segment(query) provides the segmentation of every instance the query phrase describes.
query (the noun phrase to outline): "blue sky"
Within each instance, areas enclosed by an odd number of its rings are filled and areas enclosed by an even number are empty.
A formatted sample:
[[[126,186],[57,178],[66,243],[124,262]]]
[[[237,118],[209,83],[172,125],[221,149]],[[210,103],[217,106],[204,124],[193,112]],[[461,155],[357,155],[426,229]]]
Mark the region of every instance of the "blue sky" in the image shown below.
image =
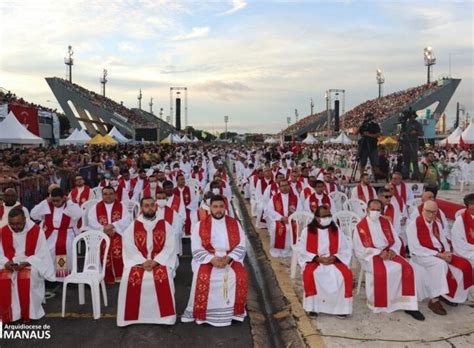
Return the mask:
[[[241,132],[255,131],[276,132],[285,127],[287,115],[294,117],[294,109],[298,108],[300,117],[309,113],[310,98],[314,99],[316,112],[324,108],[324,90],[331,88],[346,88],[346,110],[376,96],[375,69],[382,68],[386,79],[385,94],[424,83],[426,72],[423,62],[423,48],[429,45],[433,47],[438,62],[434,69],[434,77],[449,75],[449,55],[451,55],[451,75],[464,79],[448,108],[448,116],[453,118],[455,101],[459,101],[473,115],[473,3],[466,1],[262,1],[255,0],[213,1],[113,1],[4,1],[0,5],[0,86],[13,91],[29,100],[49,106],[55,105],[45,101],[55,99],[44,80],[45,76],[66,76],[63,61],[68,44],[73,45],[75,52],[74,81],[92,90],[100,91],[99,77],[103,68],[109,71],[108,96],[131,107],[137,105],[136,95],[141,87],[145,104],[153,97],[156,111],[161,107],[169,114],[169,86],[185,86],[189,88],[189,124],[211,130],[223,130],[223,115],[230,115],[229,129]]]

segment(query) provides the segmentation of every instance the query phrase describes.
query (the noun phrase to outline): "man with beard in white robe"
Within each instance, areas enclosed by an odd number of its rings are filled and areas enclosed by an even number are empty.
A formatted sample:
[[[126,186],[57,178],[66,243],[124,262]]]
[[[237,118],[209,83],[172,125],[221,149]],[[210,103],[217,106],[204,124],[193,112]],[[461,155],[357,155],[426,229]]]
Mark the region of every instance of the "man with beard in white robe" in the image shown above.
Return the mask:
[[[336,315],[343,317],[352,313],[352,286],[353,276],[350,267],[350,262],[352,254],[352,249],[343,232],[337,226],[332,219],[330,207],[325,205],[320,205],[315,212],[315,218],[307,227],[303,229],[299,246],[299,262],[302,272],[304,293],[303,306],[305,310],[314,316],[318,313],[324,313]]]
[[[181,318],[182,322],[190,322],[194,321],[198,324],[206,323],[210,325],[219,327],[231,325],[232,320],[243,321],[246,316],[245,306],[248,288],[247,274],[243,264],[246,251],[245,246],[245,235],[237,220],[226,215],[223,196],[216,195],[211,198],[211,215],[194,226],[191,238],[193,280],[188,305]]]
[[[301,210],[301,204],[298,196],[294,194],[289,185],[288,180],[282,179],[279,183],[279,188],[280,192],[276,194],[271,198],[266,207],[265,214],[267,220],[268,230],[270,234],[270,244],[271,242],[270,253],[272,257],[286,257],[291,256],[291,245],[296,242],[296,223],[290,224],[289,221],[289,216],[296,211]]]
[[[124,326],[141,323],[173,325],[176,321],[175,303],[174,296],[175,289],[173,279],[174,268],[176,264],[175,236],[171,227],[164,219],[157,219],[155,201],[150,197],[143,197],[140,202],[142,214],[127,229],[122,236],[124,269],[119,291],[118,301],[117,326]]]
[[[49,197],[38,204],[31,211],[31,219],[37,221],[41,221],[41,226],[45,233],[47,242],[55,268],[57,281],[62,281],[67,275],[72,267],[72,243],[75,236],[78,221],[82,216],[82,209],[76,204],[68,200],[64,192],[61,188],[57,187],[52,189]]]
[[[16,207],[9,211],[8,222],[0,231],[0,318],[4,323],[21,319],[27,321],[31,319],[37,320],[43,317],[45,313],[42,307],[42,303],[45,295],[45,280],[54,281],[55,277],[53,265],[45,237],[38,225],[26,218],[22,208]]]
[[[7,188],[3,194],[3,204],[0,205],[0,228],[8,224],[8,213],[15,207],[21,207],[23,210],[28,221],[29,219],[29,213],[27,209],[21,205],[21,204],[18,200],[18,195],[14,188]]]
[[[445,236],[442,232],[442,227],[440,222],[436,220],[437,211],[438,207],[436,202],[432,201],[426,201],[423,206],[422,214],[412,221],[408,227],[407,232],[411,261],[417,274],[417,287],[419,301],[429,297],[428,308],[438,315],[446,315],[447,313],[441,302],[451,306],[457,306],[457,304],[465,302],[468,296],[469,290],[473,282],[473,270],[472,266],[468,260],[450,252],[450,247]]]
[[[424,320],[423,314],[418,311],[415,282],[415,274],[413,269],[406,259],[400,256],[401,241],[390,222],[382,216],[383,205],[378,199],[368,201],[367,215],[358,223],[354,232],[353,240],[355,253],[365,271],[365,284],[368,307],[375,313],[390,312],[402,310],[417,320]]]

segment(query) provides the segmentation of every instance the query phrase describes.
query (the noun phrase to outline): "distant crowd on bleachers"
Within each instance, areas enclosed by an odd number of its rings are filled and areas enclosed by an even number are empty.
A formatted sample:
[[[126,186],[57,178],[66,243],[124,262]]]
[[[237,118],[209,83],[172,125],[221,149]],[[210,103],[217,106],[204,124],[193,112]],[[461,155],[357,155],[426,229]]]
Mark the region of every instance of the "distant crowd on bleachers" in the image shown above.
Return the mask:
[[[0,90],[0,104],[6,104],[4,103],[20,105],[21,106],[35,108],[39,110],[54,113],[58,113],[56,109],[53,109],[45,107],[41,105],[29,102],[20,97],[16,96],[16,94],[11,92],[11,91],[4,92]]]
[[[437,87],[437,82],[434,82],[416,87],[396,92],[380,98],[369,100],[357,106],[344,114],[344,128],[359,127],[364,119],[364,115],[368,112],[373,112],[376,122],[381,122],[387,117],[395,112],[400,112],[407,108],[408,105],[416,101],[428,91]],[[291,134],[299,129],[317,121],[321,117],[326,117],[326,111],[323,111],[316,114],[310,115],[291,125],[282,132],[285,134]],[[309,130],[314,132],[317,128]]]
[[[113,113],[113,111],[124,117],[130,120],[130,122],[136,125],[143,127],[151,126],[155,126],[143,117],[135,113],[121,104],[118,103],[107,97],[105,97],[92,91],[86,89],[76,84],[60,78],[54,78],[59,82],[64,85],[65,88],[71,91],[75,92],[79,94],[85,98],[91,101],[91,103],[99,107],[103,107],[107,109]]]

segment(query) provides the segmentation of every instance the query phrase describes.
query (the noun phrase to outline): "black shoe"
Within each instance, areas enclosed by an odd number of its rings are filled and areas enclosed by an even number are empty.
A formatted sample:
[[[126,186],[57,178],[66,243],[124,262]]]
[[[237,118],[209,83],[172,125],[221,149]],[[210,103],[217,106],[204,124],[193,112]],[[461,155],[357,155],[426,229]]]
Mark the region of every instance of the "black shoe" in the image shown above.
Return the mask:
[[[448,300],[442,296],[440,296],[440,301],[449,306],[456,307],[459,305],[456,303],[454,303]]]
[[[409,310],[405,310],[405,314],[406,313],[415,319],[420,321],[424,321],[425,320],[425,316],[419,311]]]
[[[317,317],[318,315],[318,313],[316,312],[309,312],[309,316],[313,317]]]

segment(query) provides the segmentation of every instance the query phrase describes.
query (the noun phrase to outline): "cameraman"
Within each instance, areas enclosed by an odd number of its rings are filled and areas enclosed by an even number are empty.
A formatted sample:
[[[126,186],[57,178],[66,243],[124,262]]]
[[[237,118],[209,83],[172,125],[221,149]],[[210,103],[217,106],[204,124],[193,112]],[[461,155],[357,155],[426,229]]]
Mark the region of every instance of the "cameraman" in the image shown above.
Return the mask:
[[[418,160],[419,138],[423,136],[424,132],[421,124],[416,120],[417,116],[416,112],[410,109],[408,113],[408,118],[405,125],[402,126],[401,138],[402,140],[402,149],[403,161],[402,174],[404,179],[409,178],[410,169],[410,165],[413,164],[413,172],[411,178],[412,179],[417,181],[420,180],[420,176]]]
[[[359,168],[361,176],[365,172],[365,168],[367,164],[368,158],[370,158],[370,161],[373,171],[374,176],[378,172],[379,162],[377,144],[377,139],[381,133],[381,129],[377,123],[373,121],[374,117],[373,113],[367,112],[365,116],[364,120],[358,131],[361,136],[359,143],[359,156],[360,166]]]

